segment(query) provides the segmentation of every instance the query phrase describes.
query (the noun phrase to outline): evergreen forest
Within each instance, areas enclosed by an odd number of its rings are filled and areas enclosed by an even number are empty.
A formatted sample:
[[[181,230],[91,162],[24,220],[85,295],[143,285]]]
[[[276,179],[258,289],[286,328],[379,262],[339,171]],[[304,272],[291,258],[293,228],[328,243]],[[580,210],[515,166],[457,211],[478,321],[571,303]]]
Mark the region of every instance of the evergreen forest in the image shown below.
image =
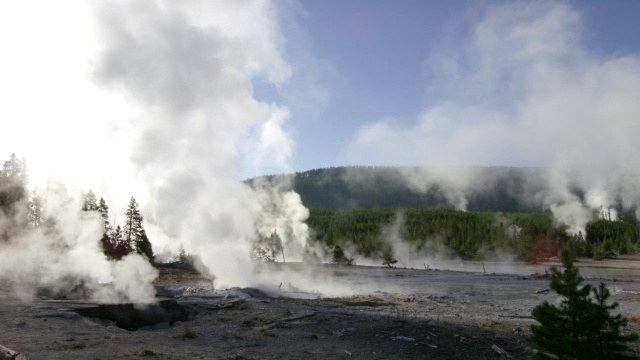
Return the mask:
[[[470,178],[473,185],[453,189],[442,179],[426,176],[423,168],[381,167],[339,167],[313,170],[293,174],[293,188],[301,197],[302,201],[310,210],[308,224],[311,229],[311,242],[331,248],[338,246],[354,248],[356,252],[366,257],[376,258],[389,250],[383,232],[399,218],[401,222],[397,236],[418,250],[425,248],[430,241],[439,241],[462,258],[481,259],[497,251],[507,252],[522,260],[534,263],[556,256],[565,248],[573,257],[590,257],[598,259],[636,252],[640,244],[640,225],[634,211],[624,210],[621,205],[611,209],[598,209],[586,227],[585,233],[569,234],[567,226],[555,221],[552,213],[544,208],[532,195],[544,190],[543,169],[491,167],[462,169],[463,175]],[[412,174],[422,174],[428,184],[418,190],[406,183]],[[269,181],[287,181],[284,175],[262,177]],[[465,211],[457,209],[461,198],[465,200]],[[576,186],[575,195],[583,198],[584,194]],[[619,215],[612,219],[612,210]],[[247,180],[250,185],[256,178]]]

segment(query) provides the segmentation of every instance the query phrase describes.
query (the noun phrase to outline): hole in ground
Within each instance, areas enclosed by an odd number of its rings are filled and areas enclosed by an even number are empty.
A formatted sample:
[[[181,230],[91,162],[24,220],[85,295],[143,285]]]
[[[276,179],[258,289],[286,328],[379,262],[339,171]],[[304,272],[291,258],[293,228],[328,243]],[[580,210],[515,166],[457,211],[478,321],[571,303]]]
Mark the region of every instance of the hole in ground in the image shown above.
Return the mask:
[[[76,313],[84,317],[94,318],[113,321],[119,327],[129,331],[134,331],[144,327],[149,327],[164,323],[171,325],[178,321],[187,321],[194,311],[187,307],[179,304],[174,300],[163,300],[153,304],[138,305],[134,304],[106,304],[89,307],[78,308],[74,309]]]

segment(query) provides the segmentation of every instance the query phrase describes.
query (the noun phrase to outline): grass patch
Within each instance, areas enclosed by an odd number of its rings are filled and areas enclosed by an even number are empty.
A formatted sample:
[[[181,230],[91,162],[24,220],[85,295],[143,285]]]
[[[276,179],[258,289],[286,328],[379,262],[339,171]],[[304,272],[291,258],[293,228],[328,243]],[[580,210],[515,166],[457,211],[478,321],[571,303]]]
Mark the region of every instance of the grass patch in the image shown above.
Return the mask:
[[[254,360],[254,358],[252,357],[246,357],[242,355],[238,354],[234,354],[236,355],[227,355],[227,359],[234,360]]]
[[[195,333],[190,327],[186,326],[183,331],[180,337],[184,339],[192,339],[196,337],[196,335]]]
[[[155,356],[157,355],[153,350],[147,349],[145,349],[140,352],[141,357],[142,356]]]

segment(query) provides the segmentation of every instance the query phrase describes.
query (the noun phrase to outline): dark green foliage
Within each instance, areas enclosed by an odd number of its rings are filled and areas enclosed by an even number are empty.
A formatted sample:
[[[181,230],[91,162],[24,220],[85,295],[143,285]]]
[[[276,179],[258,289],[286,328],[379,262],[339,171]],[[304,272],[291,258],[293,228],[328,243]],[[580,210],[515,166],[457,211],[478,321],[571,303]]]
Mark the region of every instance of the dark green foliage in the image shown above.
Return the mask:
[[[412,174],[429,174],[433,169],[417,167],[389,167],[379,166],[373,167],[356,166],[352,167],[337,167],[318,169],[295,173],[294,189],[301,197],[305,205],[309,207],[340,209],[405,208],[431,209],[438,208],[454,208],[458,205],[450,199],[443,184],[431,181],[430,186],[420,191],[408,186],[407,179]],[[485,186],[481,191],[470,189],[463,190],[463,195],[468,201],[467,210],[472,211],[490,211],[519,212],[542,211],[542,204],[531,204],[525,201],[527,192],[533,194],[541,190],[540,184],[545,184],[541,179],[541,170],[532,168],[484,167],[470,167],[462,169],[450,169],[451,171],[462,170]],[[272,180],[278,176],[265,176],[266,180]],[[250,184],[255,180],[251,179],[246,182]]]
[[[142,225],[143,218],[138,208],[138,204],[133,197],[130,200],[128,207],[125,213],[125,218],[124,235],[125,241],[132,245],[136,250],[137,253],[145,256],[151,262],[153,262],[154,256],[151,244]]]
[[[104,199],[101,197],[98,204],[97,209],[103,221],[103,227],[104,225],[105,234],[109,232],[111,228],[111,226],[109,222],[109,217],[108,213],[109,209]]]
[[[592,330],[596,335],[598,353],[606,355],[602,358],[615,359],[634,358],[625,353],[627,349],[626,343],[637,340],[638,334],[625,335],[621,334],[621,328],[626,327],[628,322],[626,318],[619,314],[612,316],[609,311],[617,309],[620,304],[614,303],[608,306],[607,302],[610,296],[610,292],[604,283],[600,283],[598,287],[593,290],[593,296],[595,303],[592,308],[593,328]]]
[[[354,258],[347,258],[341,246],[335,246],[332,256],[332,263],[336,264],[345,265],[353,265]]]
[[[534,258],[553,252],[552,256],[557,255],[558,248],[571,240],[566,234],[564,228],[556,228],[551,213],[537,213],[515,214],[465,212],[445,209],[404,209],[404,221],[400,235],[408,242],[416,245],[420,250],[431,240],[438,239],[461,256],[471,258],[480,257],[480,251],[500,249],[519,254],[521,258],[530,261]],[[350,211],[312,208],[307,222],[314,231],[317,240],[325,243],[330,246],[345,243],[353,244],[358,252],[368,257],[377,257],[384,251],[385,243],[381,237],[381,229],[394,221],[397,211],[393,209],[359,209]],[[537,247],[540,254],[532,253]],[[580,239],[574,239],[575,246]]]
[[[120,226],[118,225],[116,228],[108,232],[105,232],[101,240],[102,247],[105,254],[108,258],[118,260],[130,253],[134,250],[131,242],[127,241],[123,238],[123,234]]]
[[[606,237],[613,251],[621,254],[635,252],[640,242],[640,227],[634,211],[623,212],[620,205],[614,207],[621,220],[613,221],[609,211],[605,218],[588,223],[586,234],[568,235],[566,226],[557,224],[552,215],[541,203],[529,203],[525,199],[535,198],[535,194],[545,191],[544,169],[493,167],[456,169],[475,179],[476,187],[456,190],[467,202],[467,212],[453,210],[458,204],[453,203],[447,183],[432,180],[419,191],[410,185],[407,180],[413,174],[417,178],[427,178],[434,169],[411,167],[337,167],[313,170],[289,175],[265,176],[258,180],[275,181],[281,176],[295,176],[294,188],[311,212],[308,224],[314,231],[316,240],[331,247],[340,244],[351,244],[358,253],[371,258],[381,255],[385,242],[381,238],[381,227],[392,223],[397,209],[404,209],[404,224],[399,235],[420,249],[430,240],[436,239],[464,258],[481,258],[484,251],[504,250],[517,255],[520,259],[534,263],[556,256],[560,249],[567,249],[575,257],[600,255],[600,250],[593,248],[592,243],[600,246]],[[571,190],[579,197],[584,197],[584,192],[578,188]],[[258,179],[246,180],[250,186]]]
[[[617,303],[608,306],[606,302],[610,294],[606,286],[602,283],[596,290],[589,285],[580,286],[583,280],[568,253],[563,251],[562,256],[564,271],[553,267],[550,287],[563,298],[558,306],[551,304],[546,301],[533,309],[532,315],[539,324],[531,327],[532,334],[531,339],[540,349],[539,358],[554,358],[546,354],[556,355],[559,359],[622,359],[626,348],[625,343],[635,340],[635,336],[620,336],[620,328],[626,325],[626,320],[620,315],[612,316],[609,312],[617,307]],[[592,290],[596,300],[595,304],[590,297]]]
[[[599,245],[602,252],[613,251],[622,254],[628,253],[634,250],[640,239],[640,227],[634,213],[622,213],[619,220],[611,220],[602,218],[587,224],[586,230],[587,234],[586,238],[587,242],[593,246],[594,244]]]
[[[382,254],[381,258],[383,261],[383,265],[388,266],[386,267],[391,267],[399,261],[393,257],[393,249],[389,246],[390,247],[386,247]]]

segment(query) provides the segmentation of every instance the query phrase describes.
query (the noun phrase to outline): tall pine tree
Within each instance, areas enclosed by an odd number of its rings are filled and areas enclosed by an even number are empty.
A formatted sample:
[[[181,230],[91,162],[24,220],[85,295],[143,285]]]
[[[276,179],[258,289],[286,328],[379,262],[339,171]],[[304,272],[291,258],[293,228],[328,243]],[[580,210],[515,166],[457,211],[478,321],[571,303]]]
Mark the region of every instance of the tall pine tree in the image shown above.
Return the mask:
[[[108,213],[109,209],[104,199],[101,197],[98,204],[97,209],[98,213],[99,212],[102,219],[105,233],[109,233],[111,229],[111,226],[109,222],[109,217]]]
[[[135,248],[138,253],[147,257],[151,263],[153,262],[154,256],[151,244],[142,225],[143,218],[138,208],[139,205],[133,197],[130,200],[128,207],[125,213],[125,219],[124,232],[125,240]]]

